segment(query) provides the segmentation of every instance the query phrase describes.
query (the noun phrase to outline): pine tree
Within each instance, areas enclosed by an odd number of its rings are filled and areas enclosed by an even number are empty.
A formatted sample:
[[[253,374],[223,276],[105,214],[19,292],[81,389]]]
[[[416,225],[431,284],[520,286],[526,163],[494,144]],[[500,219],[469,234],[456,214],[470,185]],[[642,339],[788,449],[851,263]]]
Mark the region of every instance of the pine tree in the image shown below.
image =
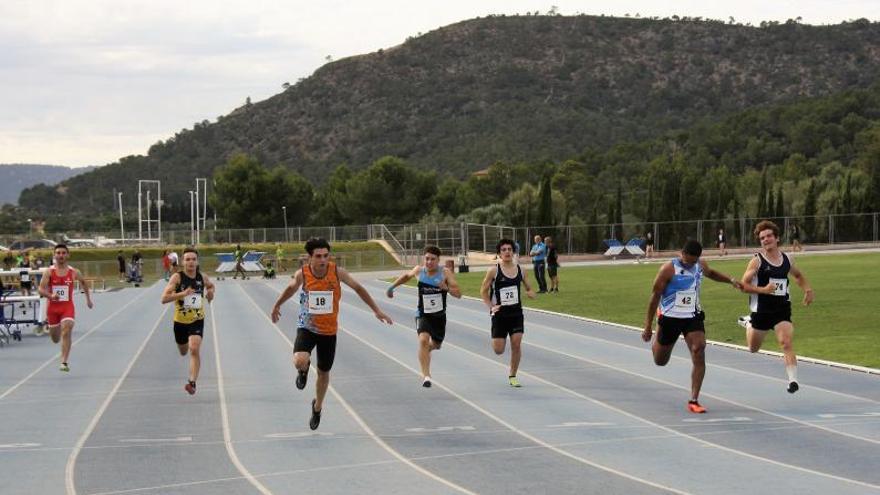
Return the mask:
[[[762,173],[759,191],[758,196],[758,203],[756,211],[756,217],[764,217],[767,209],[766,197],[767,193],[767,170],[765,166]]]
[[[551,181],[550,173],[543,175],[540,185],[538,203],[538,216],[537,221],[539,226],[553,226],[552,196]]]
[[[777,191],[775,212],[774,217],[782,219],[785,215],[784,211],[783,190],[781,184]]]
[[[772,187],[768,187],[768,196],[764,213],[761,216],[764,218],[769,218],[774,214],[775,210],[775,204],[774,193]]]
[[[811,179],[805,199],[803,213],[804,217],[803,227],[805,238],[811,238],[815,235],[816,217],[815,219],[816,212],[817,198],[816,183],[814,179]]]

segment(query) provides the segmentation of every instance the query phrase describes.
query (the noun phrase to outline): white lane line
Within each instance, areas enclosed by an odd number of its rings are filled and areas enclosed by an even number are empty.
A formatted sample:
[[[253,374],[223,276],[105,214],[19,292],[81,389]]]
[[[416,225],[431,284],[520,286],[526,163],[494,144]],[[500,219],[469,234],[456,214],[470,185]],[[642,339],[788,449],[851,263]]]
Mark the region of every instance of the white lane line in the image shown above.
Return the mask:
[[[355,421],[377,444],[394,457],[403,463],[422,474],[446,486],[466,494],[475,495],[475,493],[418,465],[400,453],[388,444],[374,432],[331,385],[328,389]],[[245,296],[257,310],[259,314],[263,316],[274,330],[287,342],[291,349],[293,348],[293,343],[269,317],[265,312],[248,293],[241,289]],[[281,293],[273,287],[266,284],[273,292]]]
[[[0,444],[0,449],[11,449],[28,448],[32,448],[41,446],[43,444],[37,443],[11,443],[9,444]]]
[[[530,377],[540,382],[565,392],[570,395],[583,399],[644,423],[651,425],[678,436],[691,439],[705,445],[760,461],[827,478],[880,490],[880,485],[873,484],[818,471],[778,461],[710,442],[697,436],[691,435],[646,419],[607,403],[598,400],[528,372],[519,371],[522,375]],[[507,364],[501,363],[454,344],[443,342],[446,346],[454,348],[505,369]],[[684,388],[670,383],[600,363],[594,363],[619,371],[680,388]],[[481,334],[485,334],[484,330],[476,326],[458,321],[460,325],[473,329]],[[588,360],[550,349],[546,350],[569,356],[575,359]],[[808,427],[818,427],[809,423],[797,422]],[[367,310],[348,304],[367,314]]]
[[[556,424],[546,425],[547,428],[564,428],[578,427],[607,426],[614,426],[614,423],[606,422],[565,422],[560,424]]]
[[[192,442],[192,436],[180,436],[182,437],[166,438],[142,438],[120,439],[119,442],[124,443],[177,443]]]
[[[66,493],[69,495],[76,495],[76,491],[74,477],[74,470],[77,458],[85,443],[96,427],[100,419],[106,410],[124,381],[160,324],[168,310],[167,305],[163,310],[156,322],[130,361],[128,365],[89,424],[86,429],[77,441],[67,460],[65,471],[65,479]]]
[[[415,433],[425,433],[457,431],[474,431],[477,429],[472,426],[441,426],[439,427],[419,427],[409,428],[405,429],[406,432]]]
[[[677,494],[687,494],[687,492],[644,479],[576,455],[544,441],[537,437],[517,427],[454,391],[450,388],[434,381],[436,386],[477,411],[507,428],[511,431],[547,449],[581,463],[623,478]],[[345,332],[382,355],[420,377],[422,372],[412,367],[354,333],[339,327]],[[372,313],[349,303],[344,304],[365,313]],[[409,333],[409,329],[398,323],[394,323],[394,326],[405,328]]]
[[[627,325],[541,309],[524,307],[524,310],[570,319],[581,321],[602,326],[609,326],[623,329],[634,332],[641,332],[641,329]],[[632,351],[641,351],[642,347],[594,336],[582,334],[575,331],[555,328],[539,323],[533,323],[533,326],[559,333],[606,344],[625,348]],[[880,370],[841,363],[830,362],[807,357],[799,356],[798,361],[817,364],[870,374],[880,374]],[[732,367],[706,362],[707,367],[778,382],[787,385],[789,380],[765,375]],[[810,389],[856,400],[880,404],[880,401],[866,397],[854,395],[826,388],[810,385]],[[748,351],[747,347],[722,342],[707,340],[707,343],[722,347]],[[455,307],[486,316],[486,312],[463,305]],[[781,358],[782,354],[774,351],[760,350],[759,353]],[[690,363],[690,359],[672,354],[672,359],[684,362]],[[462,298],[482,303],[480,299],[470,296],[462,296]],[[389,283],[382,281],[377,281],[386,285]],[[410,286],[403,285],[407,288],[414,289]]]
[[[132,299],[127,303],[112,313],[79,338],[72,342],[71,349],[90,335],[112,318],[124,310],[129,306],[145,295],[149,291],[143,291],[140,295]],[[0,395],[0,400],[5,398],[46,367],[61,357],[59,352],[52,357],[24,378],[1,394]]]
[[[753,420],[747,417],[737,416],[739,417],[719,418],[690,418],[682,419],[682,422],[697,423],[719,423],[742,422],[750,422]]]
[[[224,441],[224,443],[228,456],[239,472],[246,479],[263,495],[270,495],[273,493],[259,481],[253,475],[242,463],[238,457],[232,443],[226,397],[223,376],[221,366],[221,360],[219,344],[219,335],[217,329],[216,318],[214,314],[214,304],[210,303],[210,308],[214,348],[215,352],[215,363],[217,378],[221,417]]]
[[[818,414],[817,417],[828,419],[846,417],[854,417],[852,418],[861,417],[880,417],[880,412],[868,412],[864,413],[852,413],[830,414],[832,413]]]
[[[767,410],[730,399],[719,395],[708,393],[703,393],[703,397],[709,397],[719,401],[782,419],[827,432],[831,434],[843,436],[857,440],[880,445],[880,440],[853,434]],[[523,339],[523,344],[571,358],[583,362],[603,367],[682,390],[690,391],[689,386],[685,386],[606,363],[573,354]],[[599,339],[570,332],[559,330],[540,324],[535,324],[533,326],[573,336],[579,336],[589,340],[598,340],[604,342],[609,342]],[[483,329],[457,319],[448,318],[448,321],[457,323],[471,328],[482,333]],[[626,348],[635,352],[636,348],[625,344],[613,343]],[[404,308],[400,303],[390,302],[389,304]]]
[[[280,433],[268,434],[264,435],[265,438],[278,439],[301,438],[316,436],[332,436],[335,434],[329,432],[308,431],[310,432],[294,432]]]

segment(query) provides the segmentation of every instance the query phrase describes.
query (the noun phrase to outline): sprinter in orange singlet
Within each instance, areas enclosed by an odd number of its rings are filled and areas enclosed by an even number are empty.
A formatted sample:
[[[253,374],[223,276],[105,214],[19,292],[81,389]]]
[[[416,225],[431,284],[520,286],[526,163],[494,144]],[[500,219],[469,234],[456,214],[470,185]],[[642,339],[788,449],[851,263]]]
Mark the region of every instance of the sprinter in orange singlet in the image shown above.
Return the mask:
[[[297,335],[294,345],[293,364],[297,371],[296,385],[299,390],[305,389],[312,350],[317,348],[317,370],[316,397],[312,402],[310,428],[315,431],[320,423],[323,402],[329,383],[329,375],[335,356],[339,306],[342,293],[340,281],[351,287],[372,310],[378,319],[390,325],[393,321],[378,306],[363,286],[356,281],[348,272],[330,260],[330,245],[325,239],[312,239],[306,242],[305,248],[309,256],[308,263],[294,274],[290,283],[277,300],[271,313],[272,322],[278,323],[281,315],[280,309],[284,302],[291,298],[301,287]]]

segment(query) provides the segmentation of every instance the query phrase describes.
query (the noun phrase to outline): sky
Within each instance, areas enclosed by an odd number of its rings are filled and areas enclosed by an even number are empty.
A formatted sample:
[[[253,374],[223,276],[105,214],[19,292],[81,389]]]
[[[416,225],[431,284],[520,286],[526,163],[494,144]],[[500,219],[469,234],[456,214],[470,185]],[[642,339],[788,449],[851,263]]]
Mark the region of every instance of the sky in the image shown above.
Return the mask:
[[[248,96],[256,103],[282,91],[282,84],[308,76],[326,62],[397,45],[412,37],[456,22],[492,14],[545,13],[555,6],[561,15],[584,14],[704,17],[756,24],[763,20],[783,21],[799,17],[807,24],[831,24],[861,18],[879,20],[877,1],[820,0],[660,1],[602,0],[587,1],[469,0],[421,1],[381,0],[363,1],[235,0],[3,0],[0,4],[0,163],[34,163],[72,166],[103,165],[132,154],[145,154],[149,146],[203,120],[213,121],[242,105]]]

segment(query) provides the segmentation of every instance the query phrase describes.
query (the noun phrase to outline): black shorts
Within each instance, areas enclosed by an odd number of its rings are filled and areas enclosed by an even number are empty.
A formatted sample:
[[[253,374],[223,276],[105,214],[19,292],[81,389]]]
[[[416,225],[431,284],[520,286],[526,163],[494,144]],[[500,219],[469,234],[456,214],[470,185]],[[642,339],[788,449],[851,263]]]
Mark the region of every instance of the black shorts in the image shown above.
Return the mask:
[[[20,282],[20,288],[23,290],[32,290],[32,282],[30,281],[26,281],[28,282]]]
[[[773,330],[778,323],[785,321],[791,323],[791,307],[771,312],[750,313],[750,324],[753,329],[765,331]]]
[[[494,314],[496,315],[492,315],[492,321],[491,334],[492,338],[505,338],[509,335],[512,335],[518,333],[524,333],[524,318],[522,314],[507,316],[509,315]]]
[[[445,313],[440,315],[431,315],[433,316],[424,315],[420,317],[416,317],[416,323],[417,333],[420,334],[426,332],[430,335],[431,339],[439,346],[445,338],[446,324],[446,317]]]
[[[675,343],[681,334],[687,335],[689,333],[694,331],[705,332],[704,324],[705,316],[702,311],[692,318],[679,318],[665,317],[662,315],[658,317],[658,342],[662,345],[670,345]]]
[[[320,371],[329,372],[334,364],[337,335],[324,335],[316,333],[304,328],[298,328],[296,338],[294,344],[294,353],[301,352],[311,353],[317,346],[317,357],[316,366]]]
[[[190,336],[195,335],[201,337],[203,336],[204,320],[197,320],[192,323],[186,323],[174,322],[174,328],[175,340],[178,345],[184,345],[188,343]]]
[[[552,264],[548,264],[547,266],[547,270],[548,276],[552,278],[557,276],[558,269],[558,265]]]

